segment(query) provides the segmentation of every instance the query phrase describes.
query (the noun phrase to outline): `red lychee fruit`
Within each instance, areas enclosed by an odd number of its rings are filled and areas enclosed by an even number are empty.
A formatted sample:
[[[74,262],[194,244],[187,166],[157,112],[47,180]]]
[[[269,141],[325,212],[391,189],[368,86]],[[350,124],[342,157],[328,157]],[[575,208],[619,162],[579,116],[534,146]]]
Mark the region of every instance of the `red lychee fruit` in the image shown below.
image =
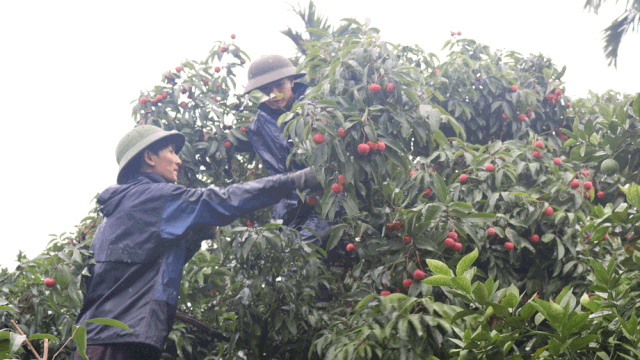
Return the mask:
[[[370,149],[369,145],[365,144],[366,143],[362,143],[358,145],[357,148],[358,153],[364,156],[365,156],[369,153]]]
[[[337,133],[340,138],[342,138],[346,137],[347,132],[344,128],[340,128]]]
[[[557,157],[558,158],[554,158],[554,163],[555,165],[559,165],[563,162],[562,161],[561,159]]]
[[[542,155],[541,152],[536,150],[536,152],[535,150],[532,154],[534,158],[541,158]]]
[[[339,183],[336,183],[332,184],[331,188],[334,193],[339,194],[343,192],[343,186]]]
[[[409,278],[403,280],[403,285],[405,288],[409,288],[413,283],[413,280]]]
[[[603,199],[605,197],[605,193],[602,191],[598,191],[600,192],[596,192],[598,193],[596,194],[599,199]]]
[[[494,165],[490,163],[485,165],[485,169],[486,171],[491,172],[494,170]]]
[[[570,184],[571,187],[574,188],[574,189],[579,187],[580,185],[580,181],[577,179],[573,179]]]
[[[380,294],[380,296],[388,296],[392,293],[391,292],[387,290],[383,290]]]
[[[463,246],[462,245],[461,243],[457,242],[456,241],[453,247],[453,250],[457,252],[461,251]]]
[[[490,236],[492,236],[496,234],[496,232],[494,228],[490,228],[487,230],[487,234]]]
[[[431,189],[427,188],[426,190],[425,188],[424,195],[426,196],[430,196],[432,192]]]
[[[552,207],[551,208],[550,206],[545,209],[545,213],[547,216],[551,216],[552,215],[554,211]]]
[[[381,86],[379,84],[373,83],[369,85],[369,88],[370,92],[375,95],[381,92]]]
[[[316,134],[313,136],[313,140],[316,144],[320,144],[324,143],[325,139],[323,134]]]
[[[518,86],[516,85],[512,85],[510,88],[510,89],[512,92],[516,92],[518,90]]]
[[[468,180],[468,176],[465,174],[461,174],[459,178],[460,182],[464,184],[465,182],[466,184]]]
[[[380,141],[377,144],[377,150],[381,152],[385,150],[386,146],[386,144],[384,142]]]
[[[306,197],[306,203],[311,206],[315,206],[317,201],[317,198],[314,196],[310,196]]]
[[[583,188],[587,190],[592,189],[593,187],[593,186],[592,182],[589,181],[585,181],[583,184]]]
[[[411,243],[412,239],[410,236],[404,236],[403,238],[403,242],[405,245],[409,245]]]
[[[147,102],[149,100],[145,97],[141,97],[139,101],[143,104]]]
[[[514,248],[514,244],[511,242],[505,242],[504,244],[504,248],[509,251],[513,250]]]
[[[51,278],[45,278],[44,281],[44,285],[48,287],[48,288],[52,288],[56,283],[55,279]]]
[[[457,233],[452,231],[452,232],[447,233],[449,234],[446,236],[455,240],[458,239],[458,235]]]
[[[444,242],[445,246],[449,248],[455,247],[454,246],[456,242],[451,238],[446,238]]]
[[[394,93],[395,93],[395,87],[393,83],[388,83],[385,88],[386,93],[390,95]]]
[[[536,234],[534,234],[530,236],[530,241],[534,243],[537,243],[539,240],[539,236]]]
[[[347,243],[346,250],[347,252],[351,252],[355,250],[355,248],[356,248],[354,244],[350,243],[348,245]]]
[[[421,280],[425,278],[425,272],[419,269],[416,269],[413,274],[413,278],[416,280]]]
[[[541,141],[536,141],[535,143],[535,147],[537,148],[541,148],[540,149],[544,147],[544,143]]]

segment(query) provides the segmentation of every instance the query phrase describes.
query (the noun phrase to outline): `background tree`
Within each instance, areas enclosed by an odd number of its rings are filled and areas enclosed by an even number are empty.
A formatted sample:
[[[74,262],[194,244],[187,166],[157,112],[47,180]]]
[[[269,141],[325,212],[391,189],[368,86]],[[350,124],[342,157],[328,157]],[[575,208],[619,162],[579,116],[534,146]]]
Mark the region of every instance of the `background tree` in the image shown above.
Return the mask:
[[[627,0],[625,6],[625,12],[613,21],[610,26],[603,30],[604,36],[603,40],[605,44],[604,48],[605,56],[609,61],[609,66],[613,63],[616,68],[617,66],[618,52],[623,36],[631,29],[636,32],[640,26],[640,0]],[[597,14],[599,9],[606,0],[586,0],[584,8]]]

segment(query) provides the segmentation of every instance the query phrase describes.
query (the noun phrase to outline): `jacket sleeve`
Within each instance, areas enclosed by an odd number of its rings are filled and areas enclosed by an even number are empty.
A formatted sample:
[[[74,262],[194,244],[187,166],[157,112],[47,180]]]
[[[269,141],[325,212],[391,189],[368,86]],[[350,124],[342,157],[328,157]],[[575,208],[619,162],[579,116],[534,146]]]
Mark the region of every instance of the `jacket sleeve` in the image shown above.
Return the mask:
[[[225,188],[211,186],[206,188],[196,189],[185,188],[178,185],[170,185],[166,200],[162,212],[160,230],[161,237],[167,239],[173,239],[181,236],[195,225],[223,226],[230,223],[239,217],[259,209],[275,204],[285,196],[291,193],[295,188],[295,184],[292,178],[287,174],[280,174],[241,184],[235,184]]]

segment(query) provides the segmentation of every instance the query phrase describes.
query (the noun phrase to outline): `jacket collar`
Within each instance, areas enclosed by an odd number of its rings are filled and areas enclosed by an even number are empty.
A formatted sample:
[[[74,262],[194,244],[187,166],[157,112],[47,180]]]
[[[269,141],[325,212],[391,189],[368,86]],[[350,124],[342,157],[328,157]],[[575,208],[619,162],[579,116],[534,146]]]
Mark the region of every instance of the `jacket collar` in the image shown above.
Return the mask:
[[[164,178],[157,174],[149,172],[139,172],[131,177],[126,183],[142,180],[145,180],[142,178],[145,178],[149,180],[154,183],[167,183],[167,182]]]

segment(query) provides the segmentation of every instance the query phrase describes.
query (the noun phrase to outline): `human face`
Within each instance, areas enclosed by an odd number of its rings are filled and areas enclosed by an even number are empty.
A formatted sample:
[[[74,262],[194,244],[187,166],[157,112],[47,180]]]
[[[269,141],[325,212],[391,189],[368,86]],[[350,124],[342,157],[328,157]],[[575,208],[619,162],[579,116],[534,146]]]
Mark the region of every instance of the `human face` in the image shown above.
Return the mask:
[[[287,106],[294,97],[292,90],[293,82],[293,78],[285,78],[273,82],[263,86],[259,88],[260,91],[270,98],[264,102],[273,109],[283,108]]]
[[[173,183],[177,182],[178,174],[181,164],[181,160],[175,152],[174,145],[171,145],[162,150],[156,155],[149,151],[145,151],[145,159],[147,163],[147,169],[142,171],[152,172],[159,175],[164,178],[168,182]]]

